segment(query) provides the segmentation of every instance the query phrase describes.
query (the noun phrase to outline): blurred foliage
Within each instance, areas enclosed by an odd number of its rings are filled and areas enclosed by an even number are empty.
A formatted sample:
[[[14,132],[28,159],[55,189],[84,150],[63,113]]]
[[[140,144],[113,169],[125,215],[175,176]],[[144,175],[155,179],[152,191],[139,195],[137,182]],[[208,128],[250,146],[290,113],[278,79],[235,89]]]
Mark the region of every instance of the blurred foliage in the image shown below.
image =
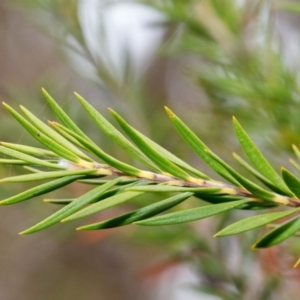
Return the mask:
[[[170,47],[168,52],[173,55],[191,56],[193,67],[189,74],[205,93],[209,100],[209,109],[218,123],[225,123],[232,114],[237,115],[241,119],[246,120],[257,130],[262,125],[257,122],[264,119],[265,133],[270,141],[280,149],[299,142],[299,121],[296,108],[299,102],[299,88],[298,61],[285,61],[293,59],[284,53],[289,51],[288,45],[285,45],[283,37],[276,31],[275,24],[279,14],[274,8],[274,2],[264,1],[242,1],[242,4],[234,1],[186,1],[180,4],[176,1],[159,3],[157,7],[169,17],[170,26],[181,26],[180,32]],[[226,140],[227,136],[220,130],[218,136]]]
[[[93,38],[97,46],[91,46],[83,29],[83,18],[81,14],[85,1],[28,0],[14,2],[18,10],[26,9],[30,13],[32,22],[43,32],[49,33],[55,40],[56,46],[61,49],[68,61],[89,86],[95,86],[93,95],[84,95],[89,99],[102,99],[96,104],[102,109],[108,106],[116,106],[129,118],[134,115],[133,125],[194,165],[200,166],[194,155],[184,150],[176,137],[171,137],[170,124],[162,121],[162,105],[166,104],[180,111],[183,119],[189,119],[189,125],[215,149],[220,147],[219,153],[223,157],[238,145],[233,138],[229,120],[233,114],[240,119],[258,144],[273,161],[281,161],[293,142],[299,146],[299,136],[300,122],[298,117],[299,101],[298,49],[296,54],[290,56],[290,48],[295,34],[299,34],[299,15],[287,11],[298,12],[298,2],[257,0],[253,1],[182,1],[178,0],[142,1],[127,1],[132,5],[145,5],[160,12],[164,20],[149,25],[164,28],[164,36],[156,53],[146,67],[137,73],[133,66],[133,59],[125,43],[122,66],[115,66],[105,46],[107,32],[101,23],[97,32]],[[207,228],[202,230],[193,225],[148,231],[150,236],[146,235],[143,228],[132,234],[132,240],[159,241],[172,252],[195,267],[200,281],[198,288],[217,295],[222,299],[297,299],[298,271],[285,273],[292,264],[290,256],[296,254],[299,248],[297,240],[291,247],[281,246],[264,256],[259,254],[244,255],[243,247],[249,247],[247,240],[233,238],[208,246],[209,242],[205,237]],[[68,100],[66,77],[47,85],[49,91],[58,84],[63,87],[58,91],[72,116],[77,116],[81,127],[88,126],[77,107]],[[232,249],[232,243],[238,243],[236,255],[242,259],[234,271],[228,262],[227,248]],[[120,5],[120,1],[99,1],[95,10],[100,18],[112,7]],[[226,215],[222,220],[215,218],[213,223],[206,224],[209,230],[220,222],[230,223],[236,215]],[[102,140],[111,153],[122,159],[119,153],[114,153],[114,147],[105,144],[105,139],[100,138],[93,128],[87,128],[91,136]],[[27,99],[24,87],[14,100]],[[227,285],[227,277],[236,278],[233,288]],[[178,236],[182,237],[181,243],[173,241]],[[290,25],[280,31],[281,23]],[[193,253],[205,253],[204,258]],[[39,81],[31,85],[39,86]],[[13,98],[15,91],[8,96]],[[262,280],[256,281],[256,275]]]

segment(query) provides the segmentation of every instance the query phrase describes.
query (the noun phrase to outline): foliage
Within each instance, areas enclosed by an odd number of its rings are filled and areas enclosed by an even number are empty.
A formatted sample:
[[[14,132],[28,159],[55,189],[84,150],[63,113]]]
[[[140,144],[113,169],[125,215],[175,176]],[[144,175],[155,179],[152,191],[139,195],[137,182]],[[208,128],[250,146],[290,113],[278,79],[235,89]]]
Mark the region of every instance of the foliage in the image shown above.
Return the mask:
[[[87,19],[83,18],[85,6],[96,1],[27,0],[19,2],[23,9],[25,3],[30,5],[29,13],[32,23],[42,31],[44,36],[50,33],[55,49],[61,49],[65,59],[77,72],[81,79],[72,87],[73,71],[62,78],[46,64],[38,78],[52,78],[52,83],[46,81],[30,82],[32,93],[26,84],[21,93],[16,93],[18,86],[13,86],[9,93],[4,93],[7,103],[29,103],[44,99],[35,95],[36,86],[45,86],[60,98],[59,102],[85,134],[108,153],[133,167],[144,169],[133,160],[140,155],[127,156],[106,137],[93,130],[76,103],[69,101],[69,90],[76,90],[87,97],[101,111],[108,106],[118,109],[130,123],[181,158],[196,167],[212,178],[220,178],[202,163],[198,164],[197,157],[178,137],[172,135],[172,122],[166,122],[161,107],[165,105],[180,113],[181,120],[188,120],[188,126],[225,160],[244,176],[243,167],[254,175],[253,183],[262,182],[265,191],[255,190],[266,197],[275,193],[282,196],[282,182],[268,167],[261,169],[253,157],[252,165],[237,154],[233,154],[239,165],[233,165],[230,155],[231,151],[240,152],[228,121],[234,114],[270,161],[278,165],[289,155],[291,142],[299,146],[299,121],[298,117],[299,95],[299,51],[297,45],[299,18],[294,14],[282,14],[278,8],[297,12],[298,3],[283,1],[178,1],[174,0],[98,1],[93,11],[101,24],[110,8],[126,3],[149,6],[162,14],[164,20],[148,25],[164,32],[160,45],[151,59],[145,60],[145,67],[136,72],[134,57],[126,43],[118,43],[122,57],[120,65],[116,65],[107,46],[107,39],[115,33],[107,30],[112,24],[108,22],[94,31],[86,27]],[[146,227],[132,226],[128,228],[129,236],[121,230],[114,231],[118,237],[139,247],[144,243],[149,247],[159,246],[157,251],[180,263],[189,263],[196,272],[199,280],[196,288],[224,299],[274,299],[281,298],[298,299],[298,269],[291,272],[290,265],[299,253],[299,239],[294,238],[278,246],[254,252],[247,249],[257,236],[271,230],[280,239],[297,225],[293,215],[287,216],[293,209],[268,203],[270,210],[255,211],[264,207],[244,207],[231,210],[199,223],[184,223],[172,226]],[[218,207],[220,200],[229,202],[244,200],[228,195],[195,195],[186,201],[180,199],[181,193],[191,193],[179,189],[174,198],[169,200],[173,192],[147,192],[116,209],[137,210],[113,219],[104,225],[107,214],[99,215],[100,225],[95,224],[95,229],[139,222],[135,217],[150,218],[156,216],[148,213],[147,204],[158,204],[157,210],[153,207],[155,213],[163,206],[170,207],[172,213],[181,213],[183,209],[200,208],[208,204]],[[113,196],[115,190],[137,184],[133,178],[123,179],[96,201]],[[234,179],[229,172],[212,165],[215,160],[206,155],[212,169],[223,173],[223,178],[231,184]],[[88,188],[87,182],[99,185],[108,182],[89,175],[89,179],[84,179],[86,185],[76,184],[70,188]],[[147,143],[165,157],[175,163],[175,157],[147,139]],[[67,206],[73,199],[45,199],[45,202]],[[155,173],[160,174],[160,168],[147,159],[141,163]],[[60,160],[46,153],[34,158],[48,158],[52,166]],[[75,214],[85,209],[90,194],[72,207],[83,205]],[[192,176],[198,178],[193,172],[177,160],[175,164]],[[220,239],[211,239],[213,233],[227,234],[236,236]],[[297,176],[290,176],[290,186],[295,180],[293,193],[297,196]],[[35,162],[27,162],[14,159],[10,163],[38,166]],[[11,127],[10,119],[2,115],[3,128]],[[31,171],[46,170],[49,177],[56,176],[45,166]],[[62,172],[65,163],[62,159],[54,172]],[[239,235],[240,229],[246,230],[247,226],[259,228]],[[291,220],[276,233],[274,229],[287,220]],[[2,133],[7,141],[12,136],[9,130]],[[11,184],[8,189],[3,189],[3,198],[7,197]],[[67,127],[74,133],[81,134],[73,127]],[[291,160],[295,168],[299,168],[297,161]],[[292,175],[282,170],[282,177]],[[59,133],[66,135],[66,128]],[[50,114],[43,109],[44,116]],[[177,200],[179,205],[171,207]],[[35,108],[35,112],[40,115],[39,109]],[[104,235],[111,232],[97,232]],[[236,267],[231,264],[233,257]],[[25,188],[25,183],[17,188]],[[295,154],[300,152],[294,147]],[[279,183],[281,190],[274,183]],[[115,142],[122,136],[118,135]],[[238,186],[238,180],[233,185]]]
[[[252,166],[235,154],[236,159],[263,184],[259,185],[242,175],[226,163],[204,144],[179,117],[166,107],[166,111],[171,121],[185,142],[217,173],[224,178],[224,182],[217,181],[191,166],[157,144],[129,125],[121,116],[111,109],[109,110],[131,141],[130,141],[110,123],[83,98],[76,93],[77,98],[85,110],[103,132],[107,135],[122,149],[129,155],[145,165],[150,170],[144,170],[123,162],[107,154],[87,136],[69,117],[48,93],[43,89],[44,96],[62,124],[48,120],[48,126],[21,105],[22,115],[4,102],[5,107],[18,122],[38,141],[47,149],[43,149],[16,144],[1,142],[0,152],[14,158],[0,160],[4,164],[23,165],[31,174],[3,178],[0,182],[13,183],[47,180],[49,181],[1,201],[1,206],[18,203],[60,188],[75,181],[98,186],[78,198],[65,200],[47,200],[47,202],[65,206],[44,220],[20,233],[27,234],[39,231],[59,222],[65,222],[89,216],[118,205],[147,193],[163,194],[163,199],[129,213],[107,220],[79,227],[77,230],[95,230],[115,227],[131,224],[150,226],[170,225],[198,220],[228,211],[239,209],[251,210],[272,208],[277,211],[264,213],[243,219],[224,228],[214,235],[218,237],[238,234],[266,225],[275,227],[253,244],[253,248],[265,248],[278,244],[297,233],[300,229],[299,211],[300,207],[300,179],[285,168],[281,169],[281,178],[275,171],[236,119],[233,119],[234,128],[241,147],[251,162]],[[194,208],[158,215],[193,196],[203,200],[207,203]],[[294,145],[294,149],[297,155],[300,151]],[[176,193],[176,196],[168,196],[169,193]]]

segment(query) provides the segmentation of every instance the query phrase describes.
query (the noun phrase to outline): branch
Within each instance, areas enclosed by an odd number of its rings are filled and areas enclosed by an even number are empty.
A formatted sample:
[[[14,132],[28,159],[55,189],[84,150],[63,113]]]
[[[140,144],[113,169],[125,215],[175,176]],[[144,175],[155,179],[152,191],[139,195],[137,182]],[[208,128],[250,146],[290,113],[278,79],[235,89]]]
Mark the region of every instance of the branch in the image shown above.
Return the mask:
[[[187,125],[168,108],[165,108],[172,123],[185,142],[195,151],[204,162],[225,180],[221,182],[213,179],[180,159],[132,127],[119,115],[111,109],[109,110],[128,137],[128,139],[110,123],[83,98],[79,95],[75,94],[84,109],[103,133],[107,135],[123,150],[146,167],[145,171],[116,159],[105,152],[88,137],[70,118],[47,92],[43,90],[44,96],[61,123],[49,121],[48,126],[21,105],[22,115],[4,102],[4,106],[17,121],[38,141],[47,149],[16,144],[1,142],[0,152],[13,158],[11,159],[0,159],[0,163],[22,166],[30,173],[2,179],[1,183],[14,183],[31,181],[48,180],[47,182],[6,199],[0,201],[1,205],[15,204],[49,192],[76,181],[97,186],[76,199],[65,199],[45,200],[45,202],[65,205],[60,210],[20,234],[28,234],[44,229],[54,224],[85,217],[121,204],[149,192],[160,193],[178,193],[173,196],[115,218],[77,228],[79,230],[95,230],[132,224],[152,226],[175,224],[194,221],[231,210],[242,209],[247,210],[286,207],[282,211],[262,214],[243,219],[221,230],[215,236],[225,236],[240,233],[266,225],[271,229],[267,234],[254,243],[254,248],[270,247],[282,242],[300,230],[300,200],[300,179],[285,168],[281,168],[281,176],[275,171],[236,119],[232,119],[236,135],[251,165],[234,152],[233,157],[263,184],[258,185],[242,175],[220,158],[199,139]],[[208,203],[195,208],[159,215],[193,196]],[[298,148],[293,145],[296,156],[300,157]],[[300,167],[296,161],[290,160],[299,171]],[[275,222],[285,218],[285,222],[279,224]]]

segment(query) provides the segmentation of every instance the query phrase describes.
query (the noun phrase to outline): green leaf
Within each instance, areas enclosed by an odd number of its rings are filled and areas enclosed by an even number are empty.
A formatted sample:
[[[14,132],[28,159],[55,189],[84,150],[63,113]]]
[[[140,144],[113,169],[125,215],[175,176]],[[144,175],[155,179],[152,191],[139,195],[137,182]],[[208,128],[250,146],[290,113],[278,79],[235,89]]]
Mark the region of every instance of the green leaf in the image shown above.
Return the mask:
[[[0,201],[0,205],[6,205],[13,204],[27,200],[32,198],[52,191],[69,184],[72,182],[76,181],[76,180],[84,177],[84,175],[75,175],[73,176],[65,177],[54,180],[50,182],[39,185],[33,188],[27,190],[21,193],[6,199]]]
[[[101,196],[97,201],[97,202],[115,195],[120,194],[126,191],[126,189],[132,187],[132,186],[149,184],[149,182],[144,180],[135,181],[135,182],[124,184],[126,185],[116,186],[115,188],[108,191]]]
[[[132,130],[135,130],[136,134],[139,134],[145,141],[148,145],[159,153],[167,159],[169,160],[186,171],[190,172],[190,173],[195,175],[200,178],[208,180],[211,178],[209,177],[198,170],[189,165],[170,152],[153,141],[146,136],[132,128]]]
[[[164,215],[151,218],[141,221],[135,222],[135,224],[149,226],[168,225],[176,224],[194,221],[202,219],[209,217],[213,215],[219,214],[232,209],[237,208],[245,203],[249,202],[248,198],[247,200],[243,200],[235,201],[224,203],[199,207],[172,213]]]
[[[43,94],[47,101],[53,111],[64,125],[71,130],[80,136],[84,137],[82,138],[87,138],[87,137],[80,129],[64,111],[57,103],[47,92],[46,90],[42,88],[42,90]]]
[[[297,146],[293,144],[292,147],[295,154],[298,160],[300,160],[300,151]]]
[[[233,116],[233,123],[236,134],[241,146],[251,162],[257,170],[269,180],[279,189],[286,195],[293,196],[291,192],[285,184],[281,177],[277,174],[259,150],[245,131],[236,119]]]
[[[83,159],[88,161],[92,161],[90,158],[76,147],[62,136],[45,124],[40,120],[33,114],[24,107],[20,105],[20,108],[26,116],[30,123],[47,136],[54,141],[78,156],[79,157]]]
[[[281,169],[283,180],[284,180],[286,184],[293,193],[299,198],[300,198],[300,180],[294,175],[286,169],[284,168]]]
[[[257,228],[265,225],[270,223],[288,216],[300,210],[298,209],[291,209],[291,210],[280,212],[270,213],[249,217],[241,220],[228,226],[220,231],[216,234],[215,233],[215,237],[219,237],[233,235],[237,234]]]
[[[126,192],[120,193],[105,199],[99,202],[92,204],[91,205],[72,215],[67,218],[63,219],[62,222],[73,220],[80,218],[81,218],[92,215],[122,203],[132,199],[140,195],[144,194],[144,192],[131,192],[130,191]]]
[[[92,142],[88,140],[83,138],[75,133],[66,128],[58,123],[52,122],[52,125],[60,128],[65,131],[69,134],[74,137],[88,149],[97,156],[105,162],[111,166],[125,173],[126,174],[137,177],[140,177],[141,173],[141,171],[136,168],[124,163],[105,153],[102,149]]]
[[[95,230],[127,225],[140,220],[151,217],[171,208],[187,199],[194,194],[186,192],[181,194],[180,194],[155,203],[134,211],[117,217],[112,219],[84,226],[77,228],[77,230]]]
[[[274,194],[264,189],[252,182],[247,179],[241,175],[229,166],[222,160],[218,157],[209,151],[206,152],[228,171],[240,184],[254,195],[264,200],[268,201],[272,201],[281,204],[286,204],[288,203],[288,199],[286,197]]]
[[[59,156],[66,159],[67,160],[77,163],[80,161],[80,158],[71,151],[62,146],[36,128],[17,112],[8,105],[6,103],[2,103],[5,107],[18,122],[37,140],[50,150],[57,154]]]
[[[76,199],[43,199],[43,202],[52,204],[65,205],[66,205],[75,200]]]
[[[206,153],[205,149],[209,149],[194,133],[186,124],[182,122],[182,120],[177,117],[169,108],[165,107],[167,113],[170,119],[178,132],[181,136],[187,143],[202,159],[205,162],[216,172],[224,178],[235,185],[239,186],[239,183],[223,168],[214,160],[210,158],[210,156]]]
[[[31,163],[24,161],[16,159],[0,159],[0,164],[16,165],[27,165]]]
[[[78,180],[78,182],[87,184],[96,185],[100,185],[106,183],[110,181],[110,179],[81,179],[83,180]],[[131,183],[134,183],[138,181],[138,179],[125,178],[121,177],[120,178],[120,182],[118,182],[118,185],[123,185]]]
[[[162,155],[150,146],[144,138],[135,130],[131,126],[127,124],[123,118],[110,108],[110,111],[117,121],[122,128],[131,139],[148,158],[156,164],[159,168],[168,173],[174,176],[187,181],[191,180],[191,177],[184,171],[176,165],[167,159]]]
[[[130,142],[109,122],[96,110],[81,96],[75,92],[75,95],[83,107],[90,116],[105,134],[109,137],[120,147],[132,157],[157,172],[160,172],[160,169],[155,166],[147,157]]]
[[[53,111],[64,125],[69,129],[77,134],[83,138],[92,142],[90,138],[80,129],[64,111],[52,97],[43,89],[42,90],[44,95],[50,106]],[[60,130],[62,129],[55,127],[53,128],[61,135],[69,141],[75,145],[84,149],[85,149],[83,145],[76,140],[76,139],[72,137],[64,131]]]
[[[53,121],[48,121],[49,126],[51,126],[56,132],[62,136],[67,140],[78,147],[87,151],[89,150],[83,145],[80,142],[65,131],[60,128],[61,127],[55,126]],[[88,138],[87,140],[89,140]]]
[[[113,180],[90,191],[76,199],[61,209],[42,221],[19,234],[29,234],[34,232],[39,231],[52,225],[71,215],[75,212],[79,210],[88,204],[94,202],[98,198],[106,191],[112,187],[119,182],[119,177]]]
[[[136,186],[126,189],[129,191],[133,191],[154,192],[190,192],[194,193],[196,192],[200,194],[210,194],[219,193],[223,190],[221,188],[209,187],[185,187],[166,185],[148,185],[146,186]]]
[[[267,187],[274,192],[282,194],[282,191],[279,189],[272,183],[260,173],[257,171],[243,159],[238,155],[235,153],[233,153],[233,157],[246,169],[252,174],[259,180]]]
[[[2,146],[0,146],[0,153],[2,153],[21,160],[21,161],[25,161],[29,163],[41,166],[48,167],[56,169],[65,169],[65,167],[60,165],[51,163],[34,157],[15,150],[9,149]]]
[[[195,197],[210,203],[213,204],[226,203],[226,202],[242,200],[246,198],[241,196],[236,196],[220,194],[203,195],[195,193],[194,196]],[[239,209],[246,210],[258,210],[267,209],[279,206],[276,203],[268,201],[260,202],[258,202],[256,198],[247,197],[247,199],[251,200],[255,200],[250,202],[249,202],[241,206]]]
[[[0,182],[5,183],[10,183],[34,181],[35,181],[58,178],[75,175],[87,175],[92,174],[97,172],[97,169],[87,169],[89,170],[84,169],[84,170],[63,171],[42,172],[31,174],[21,175],[4,178],[0,180]]]
[[[194,196],[195,197],[210,203],[213,204],[219,204],[219,203],[235,201],[245,199],[245,198],[241,196],[237,196],[220,194],[209,194],[195,193]]]
[[[289,160],[292,165],[300,172],[300,165],[297,163],[292,159]]]
[[[57,156],[58,155],[50,151],[40,148],[32,147],[23,145],[10,143],[2,142],[0,143],[7,148],[9,148],[26,154],[30,155],[47,157],[52,158],[56,158]]]
[[[269,232],[259,240],[252,246],[253,249],[258,248],[264,248],[273,246],[282,242],[288,238],[293,235],[299,230],[300,230],[300,217],[298,216],[297,216],[281,224],[280,225]]]
[[[40,173],[45,171],[39,169],[28,166],[24,166],[22,167],[30,172],[35,173]]]

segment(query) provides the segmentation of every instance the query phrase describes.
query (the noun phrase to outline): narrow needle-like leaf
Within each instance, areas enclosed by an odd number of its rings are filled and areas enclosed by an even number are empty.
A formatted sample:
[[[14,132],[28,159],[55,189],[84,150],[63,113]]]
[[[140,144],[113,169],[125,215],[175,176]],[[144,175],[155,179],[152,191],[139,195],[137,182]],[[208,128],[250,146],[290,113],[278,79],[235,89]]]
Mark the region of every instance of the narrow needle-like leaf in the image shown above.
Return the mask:
[[[210,194],[221,193],[222,189],[221,188],[209,187],[185,187],[166,185],[148,185],[146,186],[135,186],[125,189],[128,190],[133,191],[154,192],[189,192],[202,194]]]
[[[79,162],[81,159],[71,151],[53,140],[39,130],[35,127],[22,116],[8,105],[6,103],[2,103],[5,107],[18,122],[36,139],[46,147],[50,150],[57,154],[59,156],[73,162]]]
[[[196,176],[203,179],[209,180],[211,178],[206,175],[198,170],[189,165],[185,162],[164,148],[146,136],[132,128],[132,129],[136,131],[136,133],[140,135],[150,147],[154,149],[159,153],[172,162],[178,166],[186,171],[191,173]]]
[[[233,123],[236,134],[241,146],[256,169],[275,185],[279,189],[286,195],[293,196],[293,194],[288,188],[285,184],[281,177],[278,175],[265,158],[245,131],[236,119],[233,116]]]
[[[110,181],[110,179],[83,179],[78,181],[79,182],[87,184],[96,185],[101,185]],[[139,179],[124,178],[120,177],[120,182],[118,182],[118,185],[123,185],[136,182]]]
[[[49,94],[46,90],[42,88],[43,95],[44,95],[48,103],[52,109],[53,111],[64,125],[77,134],[83,137],[83,138],[87,138],[87,137],[81,130],[72,120],[57,103]]]
[[[141,220],[151,217],[171,208],[187,199],[194,194],[185,192],[180,194],[166,199],[153,204],[147,206],[137,210],[117,217],[112,219],[84,226],[77,228],[77,230],[95,230],[107,228],[111,228],[119,226],[123,226]]]
[[[282,194],[282,190],[281,190],[275,185],[266,178],[249,164],[243,159],[238,155],[235,153],[233,153],[233,157],[246,169],[252,174],[259,180],[267,187],[271,190],[277,193]]]
[[[130,191],[126,192],[120,193],[100,201],[91,205],[64,219],[61,221],[63,222],[85,217],[102,211],[125,202],[138,196],[144,194],[144,192],[131,192]]]
[[[87,175],[92,174],[97,172],[97,170],[95,169],[91,169],[85,170],[87,169],[84,170],[63,171],[60,171],[42,172],[31,174],[21,175],[4,178],[0,180],[0,182],[5,183],[9,183],[7,182],[13,183],[44,180],[58,178],[75,175]]]
[[[223,168],[214,160],[212,160],[208,154],[204,150],[209,148],[200,140],[188,126],[169,109],[170,108],[164,107],[170,119],[178,132],[181,136],[187,143],[202,159],[205,162],[216,172],[224,178],[235,185],[239,186],[239,183]]]
[[[110,111],[125,132],[146,156],[150,159],[160,168],[164,171],[174,176],[184,180],[190,181],[193,179],[188,174],[176,165],[167,159],[162,155],[154,149],[145,141],[141,135],[129,125],[125,121],[121,116],[111,109]]]
[[[76,181],[76,180],[84,177],[84,175],[75,175],[73,176],[65,177],[57,179],[47,183],[42,184],[33,188],[27,190],[21,193],[6,199],[0,201],[0,205],[6,205],[13,204],[27,200],[32,198],[52,191],[69,184],[72,182]]]
[[[297,163],[292,159],[289,160],[292,165],[300,172],[300,165]]]
[[[130,183],[120,186],[119,185],[121,181],[119,181],[114,188],[113,188],[106,192],[98,198],[95,202],[98,202],[113,196],[119,194],[123,193],[126,189],[132,186],[139,185],[143,185],[148,183],[145,181],[139,181]]]
[[[76,199],[61,209],[42,221],[19,234],[29,234],[34,232],[39,231],[52,225],[71,215],[75,212],[79,210],[86,205],[95,201],[106,191],[112,187],[119,182],[119,177],[109,182],[90,191]]]
[[[40,159],[23,153],[15,150],[6,148],[7,147],[0,146],[0,153],[2,153],[29,163],[36,165],[53,168],[56,169],[65,169],[65,167],[60,165],[51,163]]]
[[[70,142],[80,148],[86,150],[84,151],[88,151],[88,149],[82,145],[79,141],[69,134],[64,130],[57,126],[53,126],[54,122],[52,121],[48,121],[49,126],[50,126],[58,133]]]
[[[17,144],[2,142],[1,143],[2,145],[6,147],[29,155],[40,156],[50,158],[56,158],[57,156],[57,154],[56,154],[51,151],[40,148],[33,147]]]
[[[52,121],[52,126],[57,126],[64,130],[69,134],[75,138],[86,147],[90,151],[100,158],[105,162],[111,166],[129,175],[139,177],[141,171],[136,168],[122,162],[114,158],[106,153],[99,147],[96,144],[85,139],[68,129],[57,123],[53,122]]]
[[[28,166],[27,166],[22,167],[27,170],[28,171],[29,171],[33,173],[40,173],[44,171],[42,170]]]
[[[130,142],[109,122],[92,106],[81,96],[75,92],[75,95],[83,107],[90,116],[94,121],[106,135],[110,137],[113,141],[125,151],[132,157],[138,160],[156,172],[160,172],[160,169],[154,164],[138,149]]]
[[[16,159],[0,159],[0,164],[16,165],[27,165],[31,163],[24,161]]]
[[[247,179],[241,175],[228,165],[221,159],[209,151],[206,152],[221,165],[245,188],[256,196],[261,198],[262,199],[267,201],[271,201],[275,202],[279,204],[287,204],[288,202],[288,198],[275,194],[264,189]]]
[[[57,143],[58,143],[62,146],[83,159],[88,161],[92,161],[90,158],[62,136],[55,131],[40,120],[33,114],[24,107],[20,106],[21,109],[31,123],[33,125],[39,130],[47,136],[52,139]]]
[[[53,204],[62,205],[66,205],[75,200],[76,199],[43,199],[43,202]]]
[[[273,246],[282,242],[300,230],[300,217],[299,215],[281,224],[269,232],[255,243],[252,247],[253,249],[258,248],[264,248]]]
[[[294,175],[286,169],[284,168],[281,169],[282,173],[282,176],[286,184],[293,193],[299,198],[300,198],[300,180]]]
[[[215,237],[219,237],[233,235],[237,234],[257,228],[265,225],[270,223],[288,216],[300,210],[298,209],[291,209],[291,210],[280,212],[270,213],[249,217],[232,224],[223,229],[216,234],[215,233]]]
[[[292,147],[295,154],[298,159],[299,161],[300,159],[300,151],[297,146],[293,144]]]
[[[242,205],[249,202],[248,198],[247,200],[243,200],[235,201],[224,203],[199,207],[172,213],[164,215],[151,218],[141,221],[135,222],[135,224],[149,226],[168,225],[176,224],[194,221],[202,219],[209,217],[213,215],[219,214],[232,209],[237,208]]]

